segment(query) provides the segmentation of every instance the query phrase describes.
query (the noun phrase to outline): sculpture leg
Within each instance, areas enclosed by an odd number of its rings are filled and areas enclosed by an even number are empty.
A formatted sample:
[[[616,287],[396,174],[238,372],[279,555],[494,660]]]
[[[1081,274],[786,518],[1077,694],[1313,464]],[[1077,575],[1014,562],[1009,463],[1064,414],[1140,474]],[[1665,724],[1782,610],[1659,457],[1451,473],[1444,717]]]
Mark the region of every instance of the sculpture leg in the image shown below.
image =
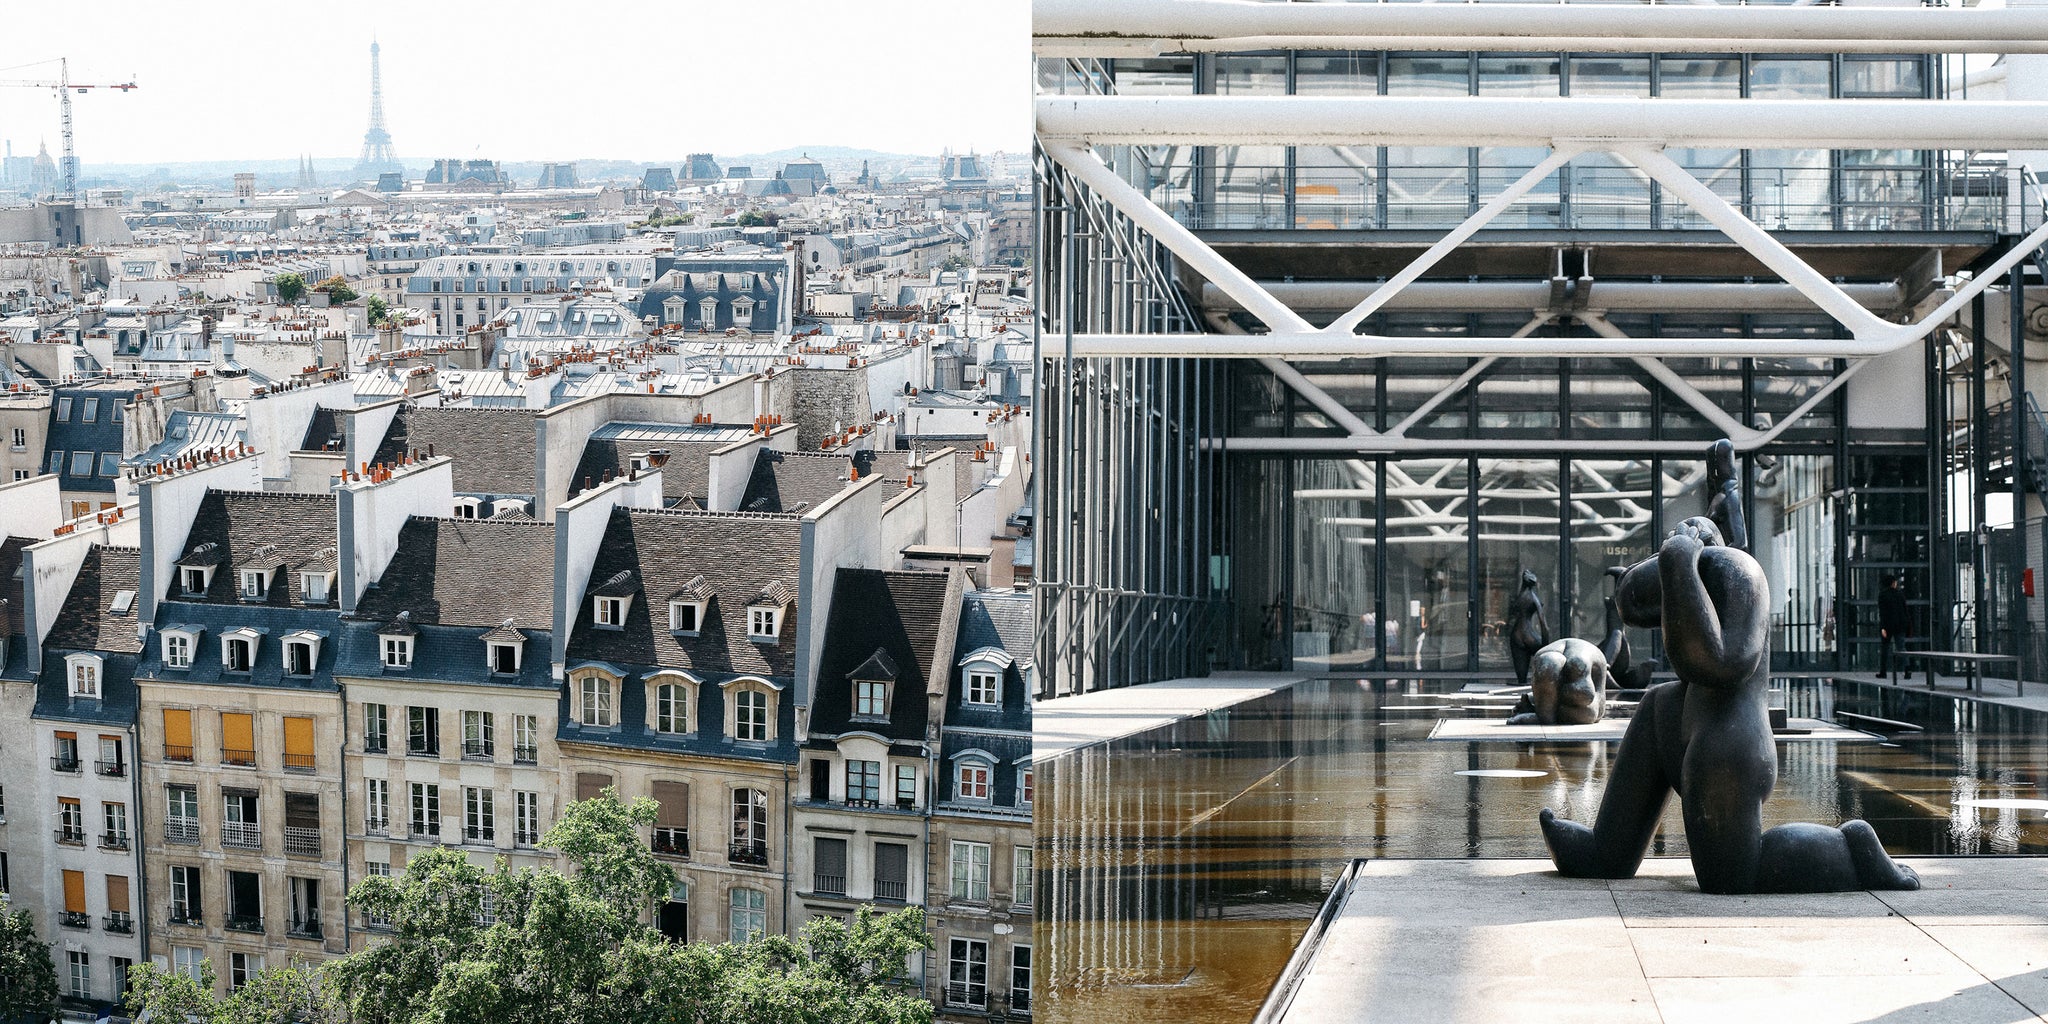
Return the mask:
[[[1896,863],[1886,854],[1873,829],[1859,818],[1836,828],[1810,823],[1795,823],[1775,827],[1762,835],[1762,858],[1755,891],[1777,893],[1831,892],[1862,890],[1918,890],[1919,878],[1911,868]]]
[[[1762,854],[1761,815],[1763,796],[1732,777],[1715,777],[1706,784],[1681,788],[1681,801],[1692,865],[1702,892],[1728,894],[1755,893]],[[1700,774],[1689,768],[1688,775]]]
[[[1524,648],[1510,636],[1508,643],[1511,658],[1511,662],[1515,672],[1518,686],[1526,686],[1530,684],[1530,671],[1532,656],[1532,652]]]
[[[1672,786],[1664,767],[1658,725],[1660,700],[1647,697],[1626,730],[1593,827],[1559,818],[1547,807],[1540,814],[1540,823],[1554,864],[1565,876],[1592,878],[1627,878],[1635,875],[1653,837]],[[1668,712],[1676,714],[1679,709],[1675,702]]]

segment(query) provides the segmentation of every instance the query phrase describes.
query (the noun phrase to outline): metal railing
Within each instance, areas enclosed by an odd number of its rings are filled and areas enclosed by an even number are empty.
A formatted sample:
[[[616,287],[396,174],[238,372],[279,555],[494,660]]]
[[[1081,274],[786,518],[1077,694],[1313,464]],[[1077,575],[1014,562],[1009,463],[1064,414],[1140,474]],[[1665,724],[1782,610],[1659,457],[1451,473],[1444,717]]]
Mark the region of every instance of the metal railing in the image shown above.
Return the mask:
[[[729,863],[758,867],[766,867],[768,863],[767,845],[765,841],[737,841],[729,844],[728,857]]]
[[[89,930],[91,926],[90,915],[86,912],[66,910],[60,913],[59,922],[63,927]]]
[[[390,822],[388,815],[375,815],[365,818],[365,832],[375,834],[383,834],[388,830]]]
[[[671,828],[656,828],[653,832],[651,843],[652,852],[658,855],[685,858],[689,857],[690,849],[687,829]]]
[[[902,880],[886,880],[878,878],[874,883],[875,899],[899,902],[907,901],[907,882]]]
[[[322,922],[316,917],[303,920],[294,920],[290,923],[287,933],[288,937],[307,939],[321,939],[324,933]]]
[[[473,758],[488,759],[494,756],[494,742],[479,740],[464,740],[462,756],[466,758]]]
[[[316,757],[312,754],[297,754],[287,753],[283,755],[282,765],[286,770],[307,771],[315,770],[316,765]]]
[[[73,774],[79,774],[82,770],[82,762],[76,757],[66,757],[61,755],[51,757],[51,762],[53,770],[60,773]]]
[[[100,839],[100,847],[104,849],[125,850],[129,848],[129,836],[125,833],[110,833],[103,833]]]
[[[284,852],[289,855],[319,856],[322,851],[321,833],[319,827],[303,827],[287,826],[283,828]]]
[[[164,830],[166,841],[173,843],[196,844],[200,839],[200,825],[196,818],[175,817],[166,819]]]
[[[120,761],[95,761],[95,771],[99,776],[116,778],[126,776],[125,763]]]
[[[166,762],[174,762],[191,763],[194,759],[194,748],[190,745],[179,745],[165,744],[163,757]]]
[[[820,872],[814,874],[814,891],[821,894],[834,895],[845,895],[845,876],[841,874],[829,874]]]
[[[127,912],[113,912],[103,917],[103,927],[107,932],[119,934],[130,934],[133,930],[133,922],[132,915]]]
[[[167,923],[173,925],[203,927],[204,923],[203,915],[198,908],[190,906],[181,906],[173,904],[167,917]]]
[[[254,749],[233,749],[224,747],[222,751],[222,761],[223,765],[244,766],[254,766],[256,762],[256,755]]]
[[[987,985],[966,985],[948,984],[946,988],[946,1001],[948,1005],[976,1008],[986,1007],[987,999]]]
[[[221,846],[228,847],[259,849],[262,844],[261,830],[258,825],[249,823],[228,821],[221,824]]]
[[[60,828],[55,830],[56,841],[62,844],[83,846],[85,841],[85,832],[79,829],[65,828]]]
[[[537,746],[518,746],[513,747],[513,759],[515,764],[537,764]]]
[[[225,928],[232,931],[251,932],[260,933],[264,931],[263,921],[261,915],[236,914],[231,912],[225,918]]]

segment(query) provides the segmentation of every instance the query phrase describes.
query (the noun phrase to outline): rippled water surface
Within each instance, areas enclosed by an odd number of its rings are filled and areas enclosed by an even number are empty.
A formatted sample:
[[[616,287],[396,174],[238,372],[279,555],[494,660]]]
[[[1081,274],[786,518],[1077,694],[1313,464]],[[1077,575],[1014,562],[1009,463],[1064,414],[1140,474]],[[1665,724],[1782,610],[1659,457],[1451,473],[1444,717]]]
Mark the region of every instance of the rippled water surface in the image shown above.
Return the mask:
[[[1585,821],[1592,818],[1618,743],[1432,742],[1429,731],[1444,717],[1499,717],[1503,712],[1460,694],[1457,682],[1316,680],[1251,702],[1060,758],[1041,767],[1038,831],[1050,897],[1039,913],[1039,1019],[1053,1021],[1174,1021],[1239,1024],[1252,1017],[1341,868],[1353,858],[1546,857],[1535,819],[1542,806]],[[2047,854],[2048,715],[1917,691],[1808,678],[1780,680],[1778,700],[1791,714],[1868,727],[1879,733],[1866,742],[1781,742],[1778,785],[1765,810],[1766,824],[1866,818],[1893,853],[1904,855]],[[1683,856],[1686,848],[1674,798],[1651,855]],[[1881,729],[1837,712],[1921,724],[1922,731]]]

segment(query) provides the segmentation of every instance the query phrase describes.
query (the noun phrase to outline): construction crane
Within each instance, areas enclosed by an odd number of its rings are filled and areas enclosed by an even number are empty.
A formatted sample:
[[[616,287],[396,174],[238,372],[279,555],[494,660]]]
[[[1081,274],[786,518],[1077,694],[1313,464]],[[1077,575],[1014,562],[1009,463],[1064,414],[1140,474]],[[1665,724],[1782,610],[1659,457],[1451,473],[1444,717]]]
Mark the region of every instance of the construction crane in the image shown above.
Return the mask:
[[[60,58],[60,75],[57,81],[0,80],[0,87],[45,88],[54,90],[60,99],[62,146],[62,200],[75,203],[77,186],[77,161],[75,155],[71,95],[74,90],[81,94],[93,89],[111,89],[126,92],[138,88],[136,82],[95,84],[75,83],[68,79],[68,58]]]

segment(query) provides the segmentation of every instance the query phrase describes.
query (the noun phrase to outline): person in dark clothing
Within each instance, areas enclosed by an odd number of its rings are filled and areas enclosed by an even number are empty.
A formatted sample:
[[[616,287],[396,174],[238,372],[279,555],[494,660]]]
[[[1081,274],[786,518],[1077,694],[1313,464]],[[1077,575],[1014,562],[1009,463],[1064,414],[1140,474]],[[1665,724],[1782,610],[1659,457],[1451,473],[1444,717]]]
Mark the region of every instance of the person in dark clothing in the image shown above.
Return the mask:
[[[1897,671],[1894,662],[1898,642],[1910,629],[1909,611],[1900,576],[1896,575],[1887,578],[1878,600],[1879,621],[1881,642],[1879,677],[1885,677]]]

